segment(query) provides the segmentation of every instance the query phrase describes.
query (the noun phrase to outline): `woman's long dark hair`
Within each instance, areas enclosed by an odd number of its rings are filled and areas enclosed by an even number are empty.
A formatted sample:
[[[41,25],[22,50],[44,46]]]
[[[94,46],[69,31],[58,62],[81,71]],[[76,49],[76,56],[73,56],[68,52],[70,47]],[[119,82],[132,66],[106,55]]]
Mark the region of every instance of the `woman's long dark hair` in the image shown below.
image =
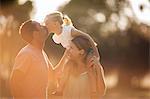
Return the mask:
[[[93,54],[93,49],[91,44],[89,40],[90,39],[85,38],[87,37],[82,36],[78,36],[74,38],[73,37],[72,41],[79,50],[82,50],[83,49],[85,53],[84,54],[84,60],[83,61],[86,65],[86,63],[88,60],[88,56],[92,56]],[[78,76],[80,73],[78,71],[79,68],[78,67],[76,64],[76,62],[75,62],[72,69],[72,73],[71,74],[75,76]]]
[[[85,51],[85,55],[84,60],[86,61],[87,58],[89,54],[93,54],[93,50],[91,42],[89,41],[90,40],[83,36],[79,36],[75,37],[72,41],[80,51],[82,49]]]

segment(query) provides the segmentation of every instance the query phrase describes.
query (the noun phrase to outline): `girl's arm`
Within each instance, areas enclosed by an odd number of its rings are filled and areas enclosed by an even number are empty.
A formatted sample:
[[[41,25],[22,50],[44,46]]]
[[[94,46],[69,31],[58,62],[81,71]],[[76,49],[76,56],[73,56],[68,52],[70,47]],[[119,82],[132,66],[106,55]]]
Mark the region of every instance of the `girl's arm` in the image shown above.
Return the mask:
[[[71,32],[71,36],[73,37],[80,36],[80,35],[84,36],[89,39],[91,43],[95,53],[95,57],[96,56],[98,60],[100,60],[100,56],[97,48],[94,41],[90,35],[81,31],[76,29],[72,29]]]

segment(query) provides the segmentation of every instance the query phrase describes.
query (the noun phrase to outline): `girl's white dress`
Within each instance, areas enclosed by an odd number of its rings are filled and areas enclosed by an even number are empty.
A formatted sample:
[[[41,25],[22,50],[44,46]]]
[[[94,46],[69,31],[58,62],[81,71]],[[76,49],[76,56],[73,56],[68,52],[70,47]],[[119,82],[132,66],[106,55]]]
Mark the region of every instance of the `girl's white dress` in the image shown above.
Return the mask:
[[[71,35],[71,31],[74,27],[70,25],[64,25],[62,31],[62,33],[60,35],[54,34],[52,38],[55,43],[57,44],[61,44],[64,48],[68,48],[70,44],[70,43],[73,38]]]

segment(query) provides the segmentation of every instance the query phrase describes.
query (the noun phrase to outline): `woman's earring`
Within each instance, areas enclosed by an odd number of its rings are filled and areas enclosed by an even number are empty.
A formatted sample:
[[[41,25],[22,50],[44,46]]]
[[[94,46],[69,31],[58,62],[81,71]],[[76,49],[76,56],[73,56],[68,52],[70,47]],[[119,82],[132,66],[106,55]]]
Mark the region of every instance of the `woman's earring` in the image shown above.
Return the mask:
[[[84,50],[81,50],[80,54],[83,55],[84,54]]]
[[[83,55],[83,53],[80,53],[80,55]]]

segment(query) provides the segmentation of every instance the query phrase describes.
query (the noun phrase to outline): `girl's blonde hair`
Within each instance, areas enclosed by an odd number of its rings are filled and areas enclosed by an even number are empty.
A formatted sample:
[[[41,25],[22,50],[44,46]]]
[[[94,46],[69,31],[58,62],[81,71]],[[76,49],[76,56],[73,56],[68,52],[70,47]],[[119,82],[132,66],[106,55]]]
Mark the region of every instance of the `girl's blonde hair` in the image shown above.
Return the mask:
[[[72,27],[73,24],[70,18],[66,15],[64,15],[63,18],[63,24],[66,25],[71,25]]]
[[[47,15],[45,19],[45,20],[49,20],[47,19],[51,17],[53,20],[53,21],[57,21],[61,24],[63,24],[63,14],[61,13],[62,12],[57,11],[53,12]]]
[[[63,15],[61,12],[57,11],[56,11],[54,12],[53,12],[47,15],[46,18],[51,17],[52,17],[54,21],[58,21],[60,24],[65,25],[72,25],[72,21],[71,20],[67,15]]]

